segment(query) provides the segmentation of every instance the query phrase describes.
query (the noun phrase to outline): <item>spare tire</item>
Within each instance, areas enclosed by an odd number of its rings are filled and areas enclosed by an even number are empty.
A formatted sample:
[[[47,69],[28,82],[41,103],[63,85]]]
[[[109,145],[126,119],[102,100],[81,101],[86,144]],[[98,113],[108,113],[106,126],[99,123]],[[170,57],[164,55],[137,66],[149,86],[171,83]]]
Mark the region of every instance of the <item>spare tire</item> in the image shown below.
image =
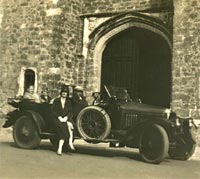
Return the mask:
[[[98,106],[88,106],[83,109],[80,112],[77,117],[77,122],[76,120],[78,132],[80,133],[81,137],[83,137],[84,140],[103,140],[110,134],[111,128],[111,123],[110,118],[106,111],[100,107]]]

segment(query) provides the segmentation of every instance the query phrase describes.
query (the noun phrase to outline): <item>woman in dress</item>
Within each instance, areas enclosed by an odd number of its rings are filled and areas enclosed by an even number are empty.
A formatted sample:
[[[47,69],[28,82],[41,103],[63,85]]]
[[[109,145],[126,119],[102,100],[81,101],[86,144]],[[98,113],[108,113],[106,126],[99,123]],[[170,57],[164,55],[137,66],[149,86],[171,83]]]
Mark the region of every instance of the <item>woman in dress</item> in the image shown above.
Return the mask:
[[[75,150],[72,141],[73,143],[73,133],[72,128],[73,130],[72,119],[72,103],[69,97],[68,96],[69,90],[67,86],[65,85],[61,87],[60,97],[56,98],[53,103],[52,106],[52,110],[54,121],[56,128],[57,134],[59,138],[59,144],[57,152],[58,156],[62,154],[62,148],[65,141],[69,142],[69,147],[73,150]]]

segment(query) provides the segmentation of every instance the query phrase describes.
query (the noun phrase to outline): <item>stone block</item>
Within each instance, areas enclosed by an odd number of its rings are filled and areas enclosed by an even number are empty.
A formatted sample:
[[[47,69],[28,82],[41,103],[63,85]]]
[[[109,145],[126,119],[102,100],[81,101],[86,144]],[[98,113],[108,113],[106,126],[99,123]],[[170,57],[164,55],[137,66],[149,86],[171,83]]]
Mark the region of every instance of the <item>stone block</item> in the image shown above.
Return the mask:
[[[70,62],[66,62],[65,65],[66,63],[66,67],[70,69],[72,67],[72,63]]]

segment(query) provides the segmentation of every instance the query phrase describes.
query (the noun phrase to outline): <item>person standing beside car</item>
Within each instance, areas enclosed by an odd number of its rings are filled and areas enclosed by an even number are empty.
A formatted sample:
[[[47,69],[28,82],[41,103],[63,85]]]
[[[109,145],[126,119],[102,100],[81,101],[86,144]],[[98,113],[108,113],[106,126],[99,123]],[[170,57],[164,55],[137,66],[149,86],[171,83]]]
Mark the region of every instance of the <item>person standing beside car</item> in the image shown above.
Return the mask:
[[[73,113],[75,120],[78,114],[82,109],[88,105],[88,103],[83,93],[83,88],[81,86],[77,86],[74,88],[74,92],[72,100],[73,104]]]
[[[72,142],[73,140],[73,133],[72,128],[73,130],[72,117],[72,103],[69,97],[68,96],[69,90],[67,86],[65,85],[63,85],[61,89],[60,96],[53,101],[52,108],[53,118],[55,125],[57,134],[59,138],[59,144],[57,152],[58,156],[62,154],[62,148],[65,141],[69,142],[69,146],[72,150],[76,150],[75,149]]]

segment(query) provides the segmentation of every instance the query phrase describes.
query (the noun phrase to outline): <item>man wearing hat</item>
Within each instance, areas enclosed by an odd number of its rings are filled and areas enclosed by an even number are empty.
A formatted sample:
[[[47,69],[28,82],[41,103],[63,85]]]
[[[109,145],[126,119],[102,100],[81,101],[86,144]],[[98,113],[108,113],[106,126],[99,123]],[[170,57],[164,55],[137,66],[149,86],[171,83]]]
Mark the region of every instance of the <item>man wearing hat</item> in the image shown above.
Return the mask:
[[[72,100],[73,102],[73,115],[75,120],[78,114],[82,109],[88,105],[88,101],[87,103],[85,96],[83,94],[83,88],[81,86],[77,86],[74,88],[74,92]]]
[[[50,103],[51,99],[53,99],[49,96],[48,92],[48,88],[46,88],[41,91],[40,99],[41,97],[41,102],[46,103]]]
[[[69,129],[74,128],[73,127],[72,122],[73,124],[72,117],[72,103],[69,97],[68,98],[69,91],[68,86],[64,85],[61,88],[60,97],[56,98],[53,103],[52,106],[52,110],[54,121],[56,128],[57,134],[59,138],[59,144],[57,152],[58,156],[62,154],[62,149],[64,142],[65,141],[69,142],[69,147],[73,150],[75,150],[72,142],[73,140],[73,135],[72,130]],[[69,137],[72,136],[71,138]]]

